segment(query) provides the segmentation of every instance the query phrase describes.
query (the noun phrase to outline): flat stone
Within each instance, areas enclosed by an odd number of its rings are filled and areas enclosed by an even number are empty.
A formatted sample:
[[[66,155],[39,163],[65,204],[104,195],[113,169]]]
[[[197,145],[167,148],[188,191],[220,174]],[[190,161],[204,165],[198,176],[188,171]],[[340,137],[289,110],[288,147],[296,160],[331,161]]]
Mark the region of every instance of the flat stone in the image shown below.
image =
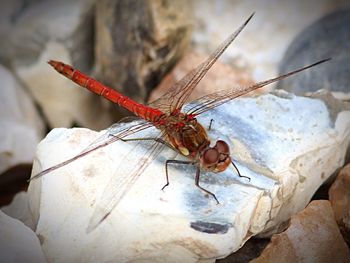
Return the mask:
[[[2,65],[0,65],[0,78],[2,82],[0,100],[1,107],[0,116],[0,174],[14,166],[21,164],[27,164],[32,163],[35,153],[36,146],[44,134],[44,124],[31,98],[28,93],[16,79],[12,73]]]
[[[331,203],[334,212],[335,218],[346,241],[350,244],[350,163],[342,169],[334,182],[329,190],[329,199]]]
[[[0,248],[1,262],[7,263],[26,262],[31,262],[35,263],[46,262],[45,257],[41,249],[39,239],[32,230],[27,227],[19,221],[10,217],[5,214],[0,210]]]
[[[350,251],[341,235],[334,217],[333,211],[329,201],[323,200],[312,201],[303,211],[292,217],[290,226],[285,232],[272,236],[271,242],[257,259],[250,261],[252,263],[258,263],[269,262],[267,263],[281,262],[281,258],[286,263],[291,263],[298,262],[302,263],[317,262],[321,263],[336,262],[349,262],[350,258]]]
[[[36,233],[43,238],[42,248],[49,261],[61,262],[74,261],[108,261],[129,262],[133,261],[156,262],[199,262],[224,257],[237,250],[252,236],[272,233],[293,215],[302,210],[309,202],[314,193],[329,177],[334,171],[343,165],[346,151],[350,140],[350,111],[329,109],[323,99],[300,97],[282,91],[253,98],[239,98],[197,117],[206,128],[214,118],[209,135],[212,140],[222,139],[229,143],[232,157],[241,173],[251,179],[239,178],[232,167],[219,174],[202,172],[201,186],[216,194],[220,204],[194,186],[195,167],[177,165],[169,166],[170,185],[163,191],[159,191],[165,183],[164,164],[167,159],[181,158],[170,149],[165,149],[143,172],[111,213],[95,230],[87,235],[87,227],[95,209],[105,209],[110,206],[111,197],[124,189],[115,182],[129,176],[143,159],[151,142],[116,142],[100,149],[68,165],[31,182],[29,188],[30,205],[37,224]],[[98,133],[85,129],[54,129],[39,145],[33,169],[33,175],[44,169],[73,157],[90,145],[104,134],[107,140],[116,137],[107,137],[105,131]],[[155,128],[134,134],[136,138],[153,137],[158,133]],[[115,132],[132,124],[121,124],[111,130]],[[332,110],[334,118],[329,117]]]

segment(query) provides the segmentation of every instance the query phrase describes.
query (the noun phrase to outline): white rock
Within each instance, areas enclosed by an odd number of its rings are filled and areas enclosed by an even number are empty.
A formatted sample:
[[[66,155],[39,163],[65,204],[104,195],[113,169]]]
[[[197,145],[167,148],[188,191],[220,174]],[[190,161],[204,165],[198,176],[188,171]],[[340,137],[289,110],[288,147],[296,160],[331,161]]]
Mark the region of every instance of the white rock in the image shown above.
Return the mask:
[[[0,100],[1,109],[0,114],[0,173],[16,165],[26,163],[32,163],[34,156],[36,146],[43,136],[44,134],[44,125],[29,95],[28,94],[9,71],[4,67],[0,65],[0,77],[2,85],[1,87]]]
[[[44,238],[42,246],[49,261],[62,262],[83,262],[106,261],[129,262],[207,262],[224,257],[240,248],[249,237],[273,230],[282,222],[305,207],[316,190],[344,161],[345,152],[350,139],[350,111],[338,112],[332,120],[326,105],[322,100],[295,96],[280,91],[278,96],[270,94],[254,98],[237,99],[199,117],[201,123],[208,127],[211,118],[215,119],[209,136],[213,139],[221,138],[231,144],[231,154],[242,174],[250,177],[251,181],[238,177],[232,167],[219,174],[203,173],[201,179],[202,186],[215,193],[220,202],[219,206],[212,198],[207,198],[194,184],[195,168],[186,166],[170,166],[170,185],[163,191],[159,191],[165,182],[164,160],[174,158],[174,154],[170,149],[163,151],[144,172],[109,217],[90,234],[86,233],[88,222],[101,197],[109,195],[103,189],[111,185],[110,178],[118,178],[129,173],[139,162],[144,151],[143,147],[134,148],[136,142],[117,142],[82,158],[39,179],[31,182],[29,189],[30,203],[37,225],[36,233]],[[83,129],[55,129],[40,143],[34,165],[33,174],[76,155],[102,134]],[[137,133],[136,137],[150,137],[155,131]]]
[[[9,58],[20,79],[24,82],[43,111],[51,127],[64,126],[70,126],[75,123],[94,128],[101,128],[111,123],[111,118],[106,114],[102,114],[103,108],[100,99],[82,88],[78,88],[75,84],[61,76],[45,62],[51,59],[59,60],[75,66],[86,73],[91,72],[93,60],[93,1],[87,0],[71,1],[66,0],[62,1],[41,1],[31,5],[20,14],[10,36],[13,56]]]
[[[33,231],[24,225],[19,221],[10,217],[5,214],[0,210],[0,254],[1,262],[5,263],[20,262],[31,262],[35,263],[46,262],[44,255],[41,249],[39,240]]]
[[[23,191],[17,194],[16,194],[14,198],[10,204],[1,208],[1,210],[9,216],[13,218],[17,219],[22,222],[28,227],[34,231],[36,227],[33,222],[33,218],[29,207],[28,192]]]

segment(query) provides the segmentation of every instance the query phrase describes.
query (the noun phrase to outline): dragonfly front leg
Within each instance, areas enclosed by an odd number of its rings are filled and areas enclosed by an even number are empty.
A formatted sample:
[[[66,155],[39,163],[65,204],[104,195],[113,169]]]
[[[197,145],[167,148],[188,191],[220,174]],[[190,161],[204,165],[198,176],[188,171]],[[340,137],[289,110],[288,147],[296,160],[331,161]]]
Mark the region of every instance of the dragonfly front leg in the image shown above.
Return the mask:
[[[211,119],[208,127],[208,131],[210,131],[212,126],[212,124],[214,120],[212,119]]]
[[[168,168],[168,164],[185,164],[189,165],[187,164],[193,165],[196,163],[192,161],[188,161],[172,160],[167,160],[165,164],[166,176],[166,183],[162,188],[161,190],[163,191],[169,184]]]
[[[201,167],[197,166],[196,175],[195,181],[195,185],[200,189],[211,196],[216,200],[217,204],[219,204],[219,202],[214,193],[211,192],[207,190],[199,185],[200,173],[200,168]]]
[[[238,169],[232,160],[231,161],[232,165],[233,165],[237,172],[239,177],[246,178],[250,181],[252,179],[247,176],[245,176],[241,175]]]
[[[165,167],[166,169],[166,184],[162,187],[161,191],[162,190],[169,185],[168,166],[168,164],[185,164],[196,165],[197,163],[192,161],[188,161],[172,160],[167,160],[166,163]],[[215,195],[211,192],[207,190],[199,185],[200,173],[200,168],[198,165],[197,167],[195,181],[195,185],[201,190],[213,197],[217,203],[218,205],[219,203],[219,202]]]

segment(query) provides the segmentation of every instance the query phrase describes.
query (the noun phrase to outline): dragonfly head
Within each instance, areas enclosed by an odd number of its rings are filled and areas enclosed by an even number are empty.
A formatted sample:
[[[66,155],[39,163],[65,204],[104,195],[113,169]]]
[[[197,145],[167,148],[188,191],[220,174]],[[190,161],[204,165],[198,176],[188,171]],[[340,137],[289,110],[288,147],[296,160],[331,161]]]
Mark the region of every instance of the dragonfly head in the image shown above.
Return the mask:
[[[203,151],[200,157],[201,166],[206,169],[215,172],[221,172],[225,170],[230,164],[231,163],[230,152],[229,147],[227,143],[221,140],[218,140],[214,146],[215,147],[209,147],[203,150]]]

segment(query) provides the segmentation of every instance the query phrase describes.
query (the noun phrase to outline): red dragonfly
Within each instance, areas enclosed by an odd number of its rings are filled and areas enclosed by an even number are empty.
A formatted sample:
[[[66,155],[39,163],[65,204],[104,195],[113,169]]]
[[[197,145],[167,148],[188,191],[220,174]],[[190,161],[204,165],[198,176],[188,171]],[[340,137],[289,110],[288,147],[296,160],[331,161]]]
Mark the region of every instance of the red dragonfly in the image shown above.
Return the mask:
[[[130,135],[155,126],[161,132],[156,138],[130,139],[131,140],[152,140],[156,141],[147,150],[147,158],[142,158],[136,167],[125,177],[113,176],[96,208],[90,220],[87,232],[93,231],[113,210],[146,168],[166,146],[187,157],[189,161],[169,160],[165,161],[166,175],[166,183],[162,189],[169,185],[168,164],[188,164],[196,166],[195,185],[201,190],[215,199],[218,204],[219,202],[215,194],[200,186],[199,182],[201,169],[216,173],[224,171],[231,163],[236,170],[239,176],[243,177],[231,159],[229,146],[224,140],[218,140],[212,147],[205,128],[197,121],[196,116],[247,93],[329,60],[325,59],[283,75],[245,87],[240,87],[209,94],[198,99],[195,104],[183,113],[181,109],[192,92],[199,82],[220,56],[239,34],[248,23],[254,14],[252,14],[246,21],[217,48],[207,60],[191,71],[184,77],[170,88],[162,97],[147,105],[140,104],[93,79],[70,66],[61,62],[51,60],[47,62],[59,72],[79,85],[117,104],[138,116],[141,120],[126,128],[120,129],[116,132],[114,125],[109,128],[109,136],[92,145],[79,154],[70,159],[49,168],[33,176],[31,180],[44,175],[68,164],[94,151],[119,140],[127,141]]]

